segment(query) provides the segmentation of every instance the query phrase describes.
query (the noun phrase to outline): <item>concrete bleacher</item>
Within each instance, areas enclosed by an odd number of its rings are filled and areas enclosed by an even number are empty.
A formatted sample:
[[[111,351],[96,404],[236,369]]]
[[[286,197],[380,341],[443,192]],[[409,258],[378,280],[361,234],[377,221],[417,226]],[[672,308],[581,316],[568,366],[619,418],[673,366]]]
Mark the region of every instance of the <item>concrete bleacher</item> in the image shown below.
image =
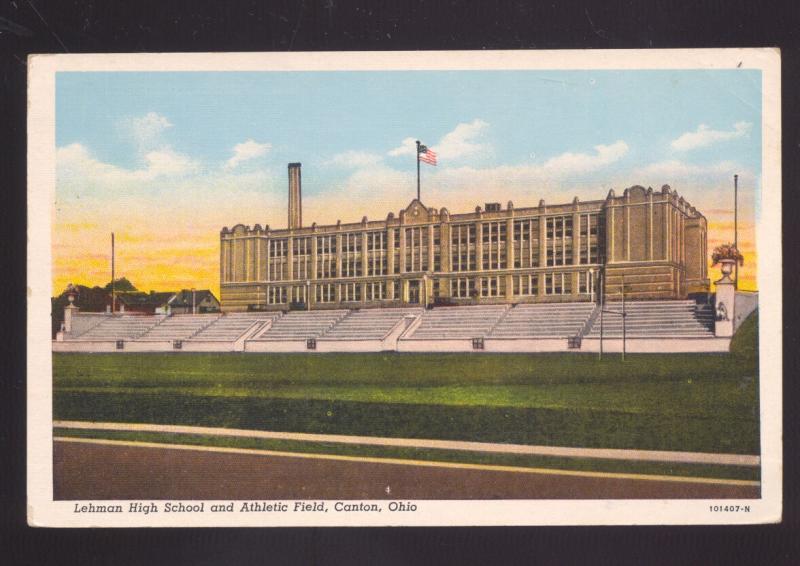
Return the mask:
[[[166,317],[162,316],[115,315],[108,315],[108,319],[101,322],[79,336],[71,337],[70,340],[87,341],[105,341],[132,340],[141,336],[150,330]]]
[[[190,338],[191,341],[210,341],[231,342],[236,340],[256,324],[275,320],[281,316],[282,312],[265,312],[261,313],[253,312],[247,312],[245,313],[227,313],[222,316]]]
[[[713,337],[714,314],[711,305],[699,305],[691,300],[665,300],[663,301],[643,301],[629,302],[625,303],[626,317],[626,335],[630,338],[644,337],[687,338],[700,338]],[[623,334],[623,326],[622,315],[605,313],[603,317],[603,337],[608,338],[620,338]],[[597,316],[587,337],[600,338],[600,318]],[[619,301],[605,304],[605,310],[621,312],[623,307]]]
[[[181,314],[167,317],[147,332],[136,339],[140,341],[160,341],[185,340],[190,338],[202,330],[216,321],[222,315],[216,314]]]
[[[340,320],[321,337],[322,340],[381,340],[400,322],[408,315],[420,315],[424,310],[420,308],[412,308],[408,309],[398,308],[387,308],[383,309],[366,309],[353,311],[347,316]]]
[[[318,311],[299,311],[291,312],[276,319],[271,326],[250,340],[258,342],[269,341],[282,341],[305,340],[312,338],[318,338],[346,316],[351,311],[345,310],[320,310]]]
[[[521,304],[514,307],[504,316],[490,333],[489,338],[507,339],[524,338],[564,338],[578,335],[595,309],[594,303],[586,302],[579,303]]]
[[[470,306],[440,307],[425,311],[419,325],[404,339],[425,340],[450,339],[465,339],[485,337],[510,307],[506,305],[479,305]]]

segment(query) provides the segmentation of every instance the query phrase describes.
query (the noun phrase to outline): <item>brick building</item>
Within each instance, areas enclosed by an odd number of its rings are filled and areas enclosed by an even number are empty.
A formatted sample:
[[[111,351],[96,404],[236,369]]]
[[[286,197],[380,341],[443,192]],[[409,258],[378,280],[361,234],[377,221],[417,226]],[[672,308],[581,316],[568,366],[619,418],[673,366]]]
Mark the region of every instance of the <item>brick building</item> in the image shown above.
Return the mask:
[[[594,301],[599,273],[605,272],[607,295],[612,298],[620,293],[623,277],[627,299],[683,299],[690,293],[708,291],[707,258],[707,219],[666,185],[657,191],[636,186],[626,189],[618,197],[612,189],[604,199],[551,205],[541,201],[534,207],[515,208],[513,204],[488,203],[468,213],[451,214],[446,208],[435,209],[415,199],[396,216],[390,212],[385,219],[333,225],[302,225],[300,163],[289,164],[289,220],[288,229],[238,225],[220,232],[220,267],[221,301],[223,311],[342,308],[442,304],[471,304]]]

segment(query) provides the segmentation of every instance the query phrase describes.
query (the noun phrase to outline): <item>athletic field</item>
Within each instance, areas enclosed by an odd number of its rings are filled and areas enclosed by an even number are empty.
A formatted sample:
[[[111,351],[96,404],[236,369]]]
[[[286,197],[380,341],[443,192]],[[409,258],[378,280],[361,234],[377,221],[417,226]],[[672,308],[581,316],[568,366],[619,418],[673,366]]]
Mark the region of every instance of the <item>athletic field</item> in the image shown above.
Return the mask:
[[[753,329],[742,328],[730,354],[630,355],[623,363],[617,353],[601,360],[591,354],[230,354],[54,354],[54,416],[55,420],[184,425],[255,430],[418,439],[438,439],[550,446],[748,454],[759,454],[758,387]],[[308,451],[457,459],[521,465],[568,465],[561,459],[474,455],[419,450],[383,449],[284,441],[259,441],[256,447]],[[175,441],[170,435],[132,432],[125,433],[72,431],[67,434],[152,441]],[[250,446],[256,441],[195,436],[190,442],[221,445]],[[663,472],[664,465],[625,463],[625,470]],[[569,461],[569,467],[608,468],[602,461]],[[700,472],[739,477],[742,471],[730,472],[706,468]]]

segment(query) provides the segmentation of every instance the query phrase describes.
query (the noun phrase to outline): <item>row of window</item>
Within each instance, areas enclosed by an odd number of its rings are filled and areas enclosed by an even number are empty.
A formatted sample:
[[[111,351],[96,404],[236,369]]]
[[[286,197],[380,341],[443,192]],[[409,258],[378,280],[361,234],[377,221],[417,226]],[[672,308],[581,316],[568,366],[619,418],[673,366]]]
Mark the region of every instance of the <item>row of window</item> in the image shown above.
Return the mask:
[[[393,273],[400,274],[400,229],[393,229],[394,251],[388,251],[388,231],[340,234],[341,253],[337,253],[337,235],[317,236],[316,278],[379,276],[388,274],[388,252],[393,254]],[[439,226],[434,227],[433,262],[430,262],[429,228],[425,226],[402,228],[405,241],[404,272],[441,271],[441,253],[439,247]],[[572,215],[546,218],[546,266],[573,265]],[[526,268],[540,266],[539,218],[514,220],[513,243],[513,268]],[[486,270],[510,268],[508,258],[507,221],[481,223],[480,230],[482,244],[480,267]],[[451,270],[455,272],[474,271],[478,268],[476,248],[476,224],[468,223],[451,225]],[[601,225],[597,214],[580,214],[580,232],[578,264],[598,263],[600,258]],[[288,239],[271,239],[266,242],[266,281],[288,280]],[[305,279],[311,276],[311,237],[292,238],[292,279]],[[367,261],[364,266],[362,247],[365,237]],[[234,280],[229,268],[226,280]],[[229,267],[233,266],[233,257],[229,257]],[[337,263],[341,255],[341,268]]]
[[[364,286],[359,282],[337,283],[321,283],[313,285],[313,295],[317,303],[332,303],[337,302],[336,292],[338,287],[341,302],[353,302],[387,300],[399,300],[401,287],[398,281],[392,288],[392,295],[388,293],[389,285],[384,281],[369,282]],[[512,275],[512,294],[518,297],[539,295],[539,286],[543,285],[545,295],[572,294],[572,273],[559,272],[557,273]],[[506,276],[482,276],[480,277],[459,277],[449,279],[450,296],[457,299],[502,297],[506,296]],[[307,286],[302,285],[293,286],[271,286],[267,288],[267,304],[285,304],[293,302],[306,303]],[[594,292],[594,281],[588,272],[578,272],[578,294],[590,294]],[[443,280],[437,279],[433,283],[433,296],[439,297]]]

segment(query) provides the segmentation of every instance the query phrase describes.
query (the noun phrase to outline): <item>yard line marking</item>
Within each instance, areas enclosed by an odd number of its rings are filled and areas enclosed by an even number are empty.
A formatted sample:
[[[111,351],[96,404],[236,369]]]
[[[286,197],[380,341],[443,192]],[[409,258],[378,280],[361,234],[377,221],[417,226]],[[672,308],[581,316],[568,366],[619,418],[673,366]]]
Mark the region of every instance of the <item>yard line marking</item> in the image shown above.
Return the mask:
[[[618,449],[581,448],[444,440],[397,438],[282,432],[191,426],[138,423],[120,423],[69,421],[53,421],[53,427],[66,429],[169,433],[175,434],[204,435],[327,443],[453,450],[494,453],[546,456],[677,463],[726,465],[760,467],[760,455],[726,454]]]
[[[630,473],[594,472],[539,468],[529,468],[509,466],[431,461],[390,458],[301,453],[256,449],[249,449],[229,447],[218,447],[162,443],[66,437],[54,437],[54,442],[80,443],[106,445],[208,452],[238,454],[344,461],[368,463],[477,470],[548,475],[556,475],[598,478],[656,481],[747,486],[760,486],[760,481],[639,474]]]

